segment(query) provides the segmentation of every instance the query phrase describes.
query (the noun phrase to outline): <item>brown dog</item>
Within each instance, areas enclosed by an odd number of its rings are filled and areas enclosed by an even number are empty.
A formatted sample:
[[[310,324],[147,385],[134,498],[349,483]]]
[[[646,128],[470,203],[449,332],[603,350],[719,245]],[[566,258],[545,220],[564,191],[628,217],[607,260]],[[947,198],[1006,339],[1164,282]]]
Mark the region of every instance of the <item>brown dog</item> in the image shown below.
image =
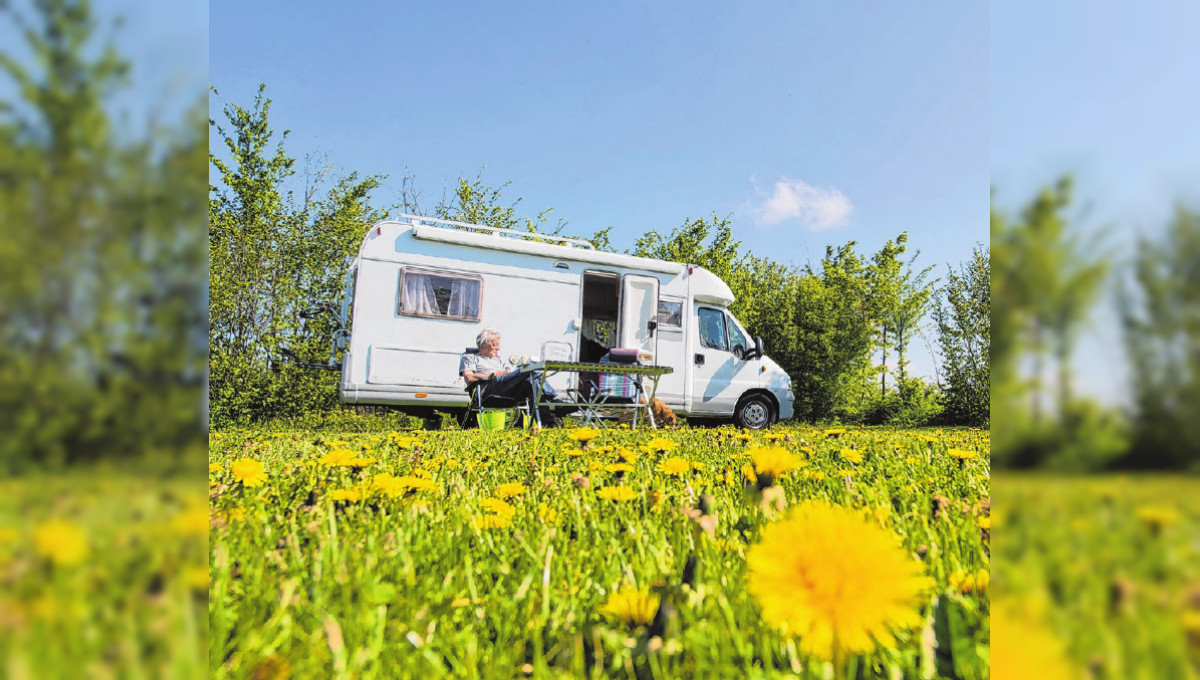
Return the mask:
[[[664,427],[675,428],[677,425],[677,420],[675,414],[662,400],[656,398],[651,401],[650,409],[655,425],[659,427]],[[632,411],[623,411],[619,417],[619,423],[631,424],[633,420],[634,415]]]

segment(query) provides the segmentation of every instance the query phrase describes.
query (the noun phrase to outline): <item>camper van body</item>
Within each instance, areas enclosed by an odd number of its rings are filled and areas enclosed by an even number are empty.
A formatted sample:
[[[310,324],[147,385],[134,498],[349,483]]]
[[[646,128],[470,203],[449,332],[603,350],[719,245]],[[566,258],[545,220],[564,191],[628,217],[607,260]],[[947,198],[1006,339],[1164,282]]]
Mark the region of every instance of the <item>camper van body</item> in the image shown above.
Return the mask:
[[[727,285],[712,273],[698,266],[599,251],[582,241],[407,215],[375,224],[368,232],[349,271],[342,319],[350,334],[343,353],[340,399],[344,404],[370,404],[429,409],[467,406],[465,384],[458,372],[460,357],[484,327],[496,328],[502,335],[501,356],[539,359],[548,346],[579,361],[598,361],[608,347],[636,347],[651,353],[654,363],[674,368],[658,382],[656,396],[678,413],[703,417],[733,417],[748,427],[764,427],[793,415],[793,396],[788,375],[766,356],[727,309],[735,298]],[[549,383],[563,393],[578,376],[560,372]]]

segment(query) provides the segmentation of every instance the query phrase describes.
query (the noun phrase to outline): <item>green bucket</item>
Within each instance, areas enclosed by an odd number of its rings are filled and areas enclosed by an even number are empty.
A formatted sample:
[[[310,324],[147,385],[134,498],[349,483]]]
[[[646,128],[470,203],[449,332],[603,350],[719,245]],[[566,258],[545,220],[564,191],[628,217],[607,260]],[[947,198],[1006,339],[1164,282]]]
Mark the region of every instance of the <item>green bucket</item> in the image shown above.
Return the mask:
[[[506,413],[501,410],[483,412],[478,414],[479,429],[484,430],[500,430],[504,429],[506,417]]]

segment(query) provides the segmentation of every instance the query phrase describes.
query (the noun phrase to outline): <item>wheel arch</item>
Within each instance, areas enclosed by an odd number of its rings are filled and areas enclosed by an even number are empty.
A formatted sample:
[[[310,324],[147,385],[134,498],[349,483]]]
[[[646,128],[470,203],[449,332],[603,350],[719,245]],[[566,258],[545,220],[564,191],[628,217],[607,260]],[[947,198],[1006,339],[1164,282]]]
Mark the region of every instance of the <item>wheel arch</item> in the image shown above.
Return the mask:
[[[772,409],[772,419],[768,426],[769,427],[779,421],[780,405],[775,396],[768,390],[760,388],[753,388],[743,393],[738,399],[735,405],[735,413],[747,399],[757,396],[764,397],[770,405]]]

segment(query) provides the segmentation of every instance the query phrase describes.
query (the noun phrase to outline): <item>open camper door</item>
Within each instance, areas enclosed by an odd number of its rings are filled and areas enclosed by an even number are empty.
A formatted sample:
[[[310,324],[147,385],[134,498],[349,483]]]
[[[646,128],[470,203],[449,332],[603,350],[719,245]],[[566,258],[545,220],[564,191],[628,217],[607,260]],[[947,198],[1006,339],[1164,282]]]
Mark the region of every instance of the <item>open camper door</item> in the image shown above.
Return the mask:
[[[622,281],[621,302],[618,337],[620,347],[642,349],[656,355],[656,335],[659,289],[659,280],[655,277],[632,274],[625,274]]]

